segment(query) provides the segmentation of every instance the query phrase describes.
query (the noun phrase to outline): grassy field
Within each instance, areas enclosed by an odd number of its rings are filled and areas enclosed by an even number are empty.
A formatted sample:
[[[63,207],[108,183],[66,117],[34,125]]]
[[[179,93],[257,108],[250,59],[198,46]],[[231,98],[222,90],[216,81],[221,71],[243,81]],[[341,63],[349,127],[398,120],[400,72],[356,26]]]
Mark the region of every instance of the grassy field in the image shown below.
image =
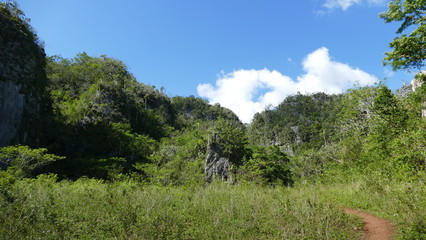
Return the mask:
[[[306,191],[310,188],[318,194],[324,202],[332,202],[344,206],[360,209],[391,221],[397,228],[397,239],[416,240],[422,240],[426,239],[426,176],[418,176],[420,177],[407,181],[401,181],[385,180],[378,177],[376,179],[371,177],[362,179],[358,179],[351,182],[319,184],[304,187]]]
[[[165,187],[143,184],[131,181],[122,181],[114,183],[107,183],[97,180],[83,178],[77,181],[58,181],[54,176],[41,175],[38,179],[28,179],[13,181],[4,176],[0,177],[0,239],[359,239],[362,224],[359,219],[344,214],[340,206],[357,208],[389,220],[398,227],[397,239],[426,239],[426,184],[423,178],[404,182],[377,180],[370,178],[342,182],[309,184],[292,188],[280,187],[265,187],[254,185],[229,185],[217,182],[205,186],[183,187]]]
[[[7,186],[4,182],[0,202],[1,211],[0,218],[0,239],[299,239],[358,239],[361,222],[357,219],[346,215],[333,204],[321,200],[317,192],[307,188],[288,189],[283,187],[231,186],[221,183],[214,183],[207,186],[187,187],[161,187],[125,181],[109,184],[95,180],[83,179],[74,182],[68,181],[56,182],[55,178],[43,176],[35,180],[21,180]]]

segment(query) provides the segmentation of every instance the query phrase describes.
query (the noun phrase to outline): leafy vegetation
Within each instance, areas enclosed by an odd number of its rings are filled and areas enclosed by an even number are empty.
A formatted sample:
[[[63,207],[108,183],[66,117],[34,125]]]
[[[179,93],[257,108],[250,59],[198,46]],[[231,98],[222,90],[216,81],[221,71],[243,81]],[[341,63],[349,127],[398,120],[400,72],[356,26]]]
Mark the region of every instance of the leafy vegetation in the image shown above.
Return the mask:
[[[255,115],[253,121],[248,128],[249,138],[252,144],[265,146],[272,145],[278,145],[284,147],[289,154],[294,155],[306,149],[316,149],[330,141],[334,133],[338,114],[341,110],[340,103],[342,97],[339,95],[328,95],[324,93],[318,93],[310,95],[303,95],[299,93],[288,97],[275,109],[269,109]]]
[[[384,19],[386,23],[395,22],[402,22],[396,33],[401,35],[395,38],[390,44],[390,46],[393,50],[386,53],[386,57],[384,59],[385,64],[389,64],[395,69],[420,69],[424,66],[424,62],[426,58],[426,53],[424,45],[424,40],[426,37],[426,22],[425,15],[426,5],[423,0],[392,0],[389,4],[389,10],[379,15]],[[414,29],[408,36],[401,33],[413,29]]]
[[[12,146],[4,147],[0,149],[0,160],[4,163],[8,165],[8,171],[13,172],[13,175],[20,177],[33,177],[42,172],[43,168],[54,162],[65,158],[61,157],[55,155],[46,153],[47,149],[44,148],[32,149],[27,146],[17,146]]]
[[[56,182],[55,175],[41,175],[36,179],[29,179],[14,183],[10,191],[11,201],[0,201],[0,205],[4,210],[0,217],[0,238],[5,239],[32,239],[36,238],[51,239],[107,239],[111,238],[126,239],[275,239],[279,238],[292,239],[356,239],[357,234],[353,228],[360,225],[353,218],[345,215],[329,203],[322,202],[317,195],[284,188],[268,188],[249,185],[245,186],[228,186],[222,183],[214,183],[205,187],[161,187],[150,185],[146,186],[132,181],[124,181],[108,184],[92,179],[81,179],[75,182],[67,181]]]
[[[41,105],[46,131],[35,131],[37,141],[29,141],[31,147],[25,145],[5,146],[0,149],[0,239],[111,239],[278,239],[358,239],[361,223],[354,218],[343,214],[338,205],[360,208],[391,220],[398,227],[399,239],[424,239],[426,226],[425,192],[426,148],[426,122],[422,114],[425,109],[426,83],[404,96],[397,96],[383,84],[367,87],[355,87],[340,95],[320,93],[305,95],[299,93],[288,97],[278,106],[256,114],[251,125],[243,125],[233,112],[218,105],[211,105],[203,99],[192,97],[168,97],[161,91],[137,81],[121,61],[106,56],[92,57],[83,52],[70,60],[55,55],[43,60],[48,62],[39,72],[46,81],[44,85],[39,85],[45,104]],[[388,12],[381,15],[387,22],[403,21],[400,33],[410,26],[419,25],[417,31],[423,31],[424,1],[392,1]],[[37,40],[22,12],[12,3],[0,3],[1,17],[7,16],[28,34],[33,45]],[[386,61],[391,61],[395,69],[422,66],[425,57],[401,55],[405,60],[394,57],[399,51],[396,46],[394,53],[388,53]],[[207,176],[207,157],[221,160],[228,176]],[[423,50],[425,44],[417,44]]]
[[[241,171],[242,179],[249,182],[253,182],[262,184],[267,185],[271,184],[276,185],[291,185],[293,181],[290,170],[289,165],[290,160],[286,154],[276,146],[260,147],[262,146],[253,146],[251,150],[251,155],[247,162],[242,166]]]

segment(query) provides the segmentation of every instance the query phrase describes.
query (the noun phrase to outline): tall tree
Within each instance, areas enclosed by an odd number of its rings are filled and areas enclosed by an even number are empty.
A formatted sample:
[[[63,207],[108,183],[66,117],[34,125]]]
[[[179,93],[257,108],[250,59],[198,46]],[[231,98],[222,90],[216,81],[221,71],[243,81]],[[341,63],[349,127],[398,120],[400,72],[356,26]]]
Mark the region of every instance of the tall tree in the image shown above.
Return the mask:
[[[413,69],[420,69],[425,66],[426,52],[426,15],[425,17],[426,9],[426,0],[392,0],[389,4],[388,10],[380,14],[380,17],[385,20],[386,23],[397,22],[402,22],[401,25],[396,32],[400,36],[395,37],[389,46],[394,50],[387,52],[383,62],[387,65],[391,65],[394,70],[402,69],[406,70]],[[408,31],[413,30],[409,35],[403,33]]]

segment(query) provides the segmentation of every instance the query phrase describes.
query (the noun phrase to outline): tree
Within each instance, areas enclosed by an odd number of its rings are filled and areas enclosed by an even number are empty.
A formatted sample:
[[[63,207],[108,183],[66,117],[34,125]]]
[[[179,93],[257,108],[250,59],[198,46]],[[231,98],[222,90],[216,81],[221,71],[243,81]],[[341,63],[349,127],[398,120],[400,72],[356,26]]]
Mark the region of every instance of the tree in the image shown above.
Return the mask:
[[[252,146],[250,150],[252,152],[250,157],[241,168],[240,173],[242,173],[242,179],[259,183],[264,184],[275,184],[279,183],[289,185],[293,183],[291,173],[289,167],[289,159],[287,155],[277,146],[269,146],[265,147],[259,146]]]
[[[390,130],[399,131],[405,128],[407,117],[405,110],[401,107],[399,102],[397,98],[393,95],[390,89],[385,86],[378,87],[377,95],[373,102],[372,110],[377,114],[380,119],[384,121],[384,128]]]
[[[380,86],[378,89],[371,109],[375,114],[371,123],[372,124],[368,139],[370,144],[369,148],[371,152],[371,156],[377,155],[379,158],[384,159],[388,158],[390,154],[390,142],[397,138],[399,134],[405,130],[406,128],[407,115],[405,109],[403,109],[400,102],[392,93],[390,89],[385,86]]]
[[[425,65],[426,53],[426,18],[425,14],[426,10],[426,0],[393,0],[389,3],[389,7],[387,11],[380,14],[380,17],[385,20],[386,23],[395,22],[402,22],[401,26],[397,29],[396,33],[401,35],[395,38],[390,44],[390,46],[393,50],[385,54],[384,63],[387,65],[391,65],[394,70],[403,69],[405,70],[414,68],[416,69],[420,69]],[[414,28],[414,30],[408,35],[402,33]]]
[[[210,131],[210,135],[215,143],[219,145],[219,147],[225,156],[229,159],[231,163],[239,165],[245,156],[247,152],[246,151],[248,140],[246,136],[245,129],[241,122],[235,121],[220,118],[214,122],[214,126]]]
[[[43,148],[33,149],[26,146],[16,145],[18,146],[9,146],[0,148],[0,161],[6,163],[9,167],[8,171],[12,172],[15,175],[21,177],[29,177],[34,176],[42,172],[43,168],[49,165],[53,162],[64,159],[64,157],[46,153],[47,149]]]

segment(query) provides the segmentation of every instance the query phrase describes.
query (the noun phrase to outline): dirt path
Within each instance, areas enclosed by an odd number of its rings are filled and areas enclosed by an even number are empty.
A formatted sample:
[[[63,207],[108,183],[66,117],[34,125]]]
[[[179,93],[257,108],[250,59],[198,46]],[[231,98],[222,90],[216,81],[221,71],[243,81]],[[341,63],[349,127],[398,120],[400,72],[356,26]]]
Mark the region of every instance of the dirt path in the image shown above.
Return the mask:
[[[392,236],[394,232],[395,228],[391,223],[386,220],[364,212],[359,210],[348,208],[344,208],[345,213],[358,216],[362,218],[364,222],[364,234],[363,239],[370,240],[389,240],[393,239]]]

